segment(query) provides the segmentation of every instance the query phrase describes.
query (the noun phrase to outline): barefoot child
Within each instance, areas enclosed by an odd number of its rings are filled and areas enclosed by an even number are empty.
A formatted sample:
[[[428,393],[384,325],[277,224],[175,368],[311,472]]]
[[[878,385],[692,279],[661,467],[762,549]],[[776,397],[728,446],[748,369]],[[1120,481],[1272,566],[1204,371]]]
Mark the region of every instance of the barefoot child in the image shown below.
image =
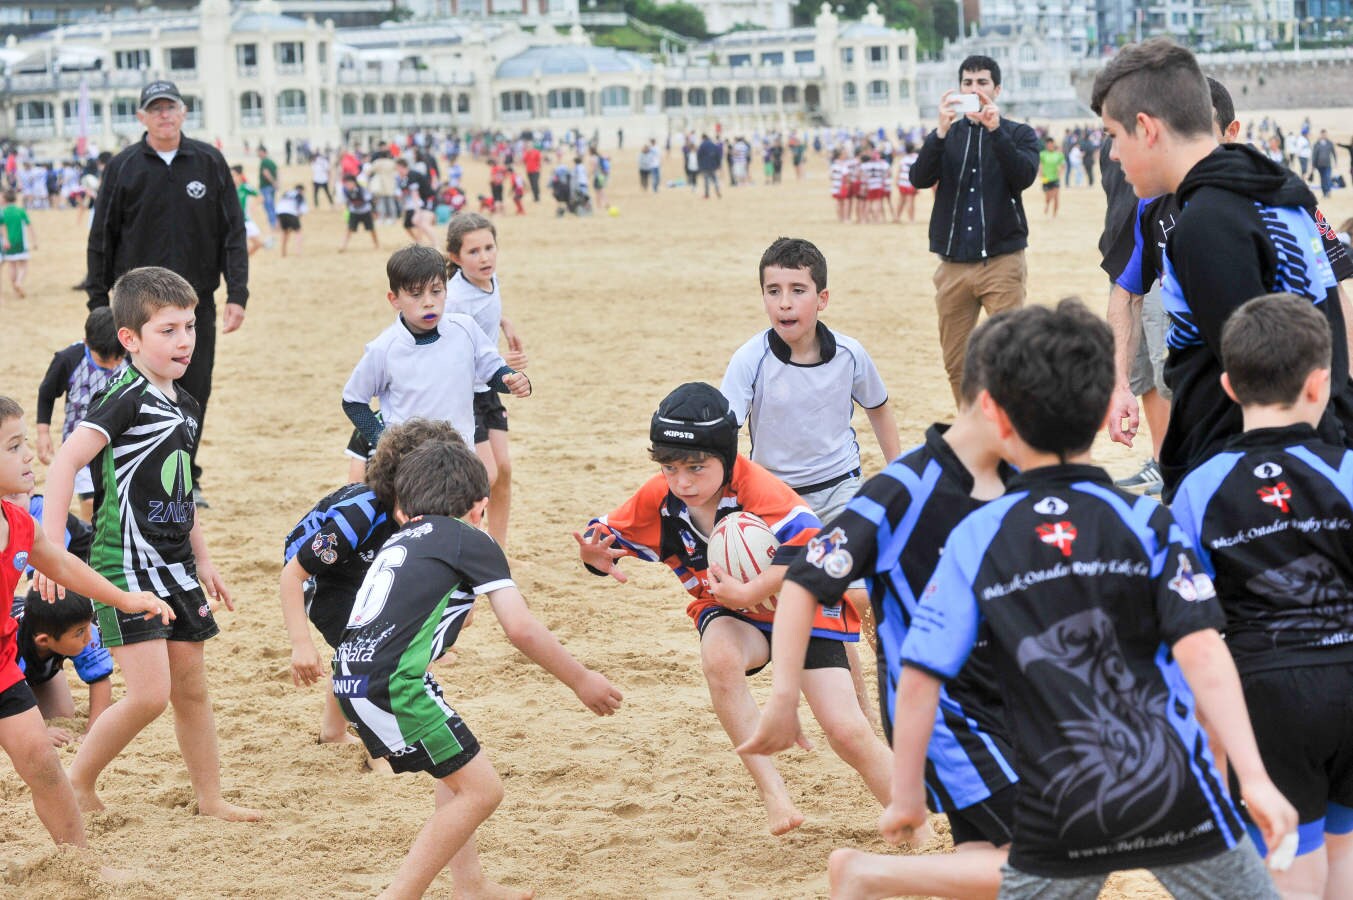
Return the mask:
[[[778,658],[791,661],[801,657],[818,604],[836,605],[846,585],[855,577],[865,576],[878,625],[877,661],[881,713],[886,735],[892,740],[897,685],[903,662],[901,653],[919,593],[934,571],[947,536],[969,513],[1004,493],[1004,480],[1014,473],[1001,463],[995,428],[983,414],[977,399],[984,388],[979,360],[986,342],[1000,339],[1001,315],[980,324],[970,337],[961,384],[959,412],[953,424],[931,426],[923,444],[896,460],[867,483],[839,516],[827,521],[823,533],[791,567],[779,596],[774,649]],[[959,678],[943,688],[945,714],[937,717],[926,756],[925,785],[930,808],[946,814],[957,854],[884,855],[841,848],[832,854],[829,871],[833,897],[872,898],[913,895],[973,898],[995,896],[1013,827],[1014,759],[990,660],[984,650],[971,657]],[[775,669],[773,689],[753,739],[738,752],[773,753],[790,748],[799,737],[797,715],[802,669],[788,661]],[[918,837],[910,842],[914,850],[926,842]]]
[[[693,597],[686,609],[700,635],[702,665],[715,711],[734,748],[748,739],[756,727],[758,710],[747,680],[770,662],[774,613],[765,602],[780,588],[787,566],[819,530],[820,522],[798,496],[759,465],[737,454],[737,424],[724,396],[708,384],[688,382],[665,397],[650,423],[650,455],[662,470],[613,512],[591,521],[583,534],[575,533],[583,564],[595,574],[628,580],[616,563],[626,555],[668,565]],[[881,805],[888,799],[888,754],[858,705],[843,643],[858,641],[859,617],[849,604],[818,611],[804,661],[804,694],[837,754],[859,772]],[[706,562],[707,540],[717,520],[739,509],[761,517],[782,542],[771,567],[755,580],[744,585]],[[770,757],[746,754],[740,758],[756,784],[765,807],[770,831],[779,836],[804,823]]]
[[[464,443],[450,423],[415,417],[385,431],[366,470],[364,482],[350,484],[321,499],[289,533],[284,543],[285,564],[281,574],[280,591],[284,623],[292,645],[292,679],[297,686],[310,686],[326,674],[307,623],[308,617],[332,649],[339,645],[357,592],[375,555],[397,527],[388,512],[394,508],[394,480],[402,457],[430,440]],[[352,741],[346,721],[331,691],[327,691],[319,735],[320,743]]]
[[[3,194],[5,205],[0,211],[0,268],[8,267],[11,285],[19,299],[27,296],[23,287],[31,251],[36,250],[35,235],[31,221],[25,209],[17,203],[17,196],[14,190],[6,190]]]
[[[126,679],[126,694],[95,722],[71,766],[71,781],[83,810],[102,809],[96,790],[98,777],[132,739],[172,704],[178,741],[201,814],[232,820],[256,820],[262,814],[227,802],[221,794],[219,756],[204,660],[204,642],[219,632],[204,591],[233,611],[233,602],[208,553],[202,529],[195,517],[189,459],[199,437],[200,410],[197,401],[173,383],[186,371],[194,350],[196,293],[181,276],[160,267],[143,267],[125,272],[113,287],[111,304],[119,338],[131,357],[129,367],[92,405],[85,419],[60,449],[49,470],[43,526],[50,541],[62,540],[76,472],[93,462],[95,475],[95,537],[91,555],[92,565],[114,583],[136,590],[150,589],[176,610],[173,625],[150,622],[100,603],[95,608],[101,636]],[[54,595],[53,585],[39,576],[36,585],[47,599]]]
[[[1221,335],[1224,389],[1242,408],[1245,433],[1230,438],[1223,451],[1185,477],[1171,507],[1185,533],[1197,544],[1200,562],[1214,579],[1226,618],[1226,641],[1237,667],[1263,761],[1279,790],[1297,807],[1299,839],[1293,866],[1272,876],[1284,897],[1339,898],[1353,888],[1353,720],[1348,703],[1353,694],[1353,505],[1353,451],[1321,440],[1315,430],[1328,400],[1332,345],[1328,321],[1306,298],[1284,293],[1252,299],[1229,317]],[[1259,830],[1250,823],[1249,832],[1263,854],[1267,849]]]
[[[427,772],[435,778],[436,810],[423,827],[383,898],[421,897],[441,870],[450,867],[456,894],[506,896],[506,889],[486,880],[475,849],[474,832],[502,801],[502,783],[465,722],[443,700],[441,689],[426,667],[454,643],[477,594],[485,594],[512,644],[571,689],[587,708],[602,717],[619,710],[623,696],[604,676],[581,665],[530,612],[513,581],[501,548],[477,528],[487,502],[488,480],[481,462],[464,445],[433,441],[405,456],[395,479],[395,519],[400,527],[377,556],[360,590],[333,664],[333,686],[344,715],[353,722],[372,756],[387,757],[395,772]]]
[[[168,604],[145,592],[128,593],[117,588],[48,538],[25,509],[6,501],[0,501],[0,746],[9,757],[17,773],[29,787],[36,813],[56,843],[87,847],[85,832],[76,798],[47,733],[37,702],[17,663],[17,623],[10,617],[10,607],[19,581],[27,563],[53,579],[136,617],[157,618],[166,625],[175,615]],[[34,488],[33,455],[26,443],[22,409],[10,398],[0,396],[0,495],[29,493]]]
[[[449,224],[446,237],[447,271],[447,312],[470,315],[490,341],[495,341],[500,328],[507,343],[506,364],[515,370],[525,369],[527,361],[522,343],[510,321],[504,316],[496,266],[497,255],[496,230],[491,221],[478,213],[464,213],[454,217]],[[487,383],[477,382],[474,387],[474,448],[487,470],[490,481],[490,502],[486,515],[488,531],[502,547],[506,548],[511,496],[511,477],[507,413],[498,395]]]

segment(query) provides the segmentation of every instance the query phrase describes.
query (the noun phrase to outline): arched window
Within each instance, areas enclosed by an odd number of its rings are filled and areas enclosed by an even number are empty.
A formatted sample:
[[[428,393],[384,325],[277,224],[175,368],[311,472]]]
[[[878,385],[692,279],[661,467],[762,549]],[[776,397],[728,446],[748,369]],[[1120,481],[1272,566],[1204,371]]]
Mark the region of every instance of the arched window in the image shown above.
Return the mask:
[[[112,104],[112,118],[114,126],[139,126],[136,116],[137,106],[137,100],[133,98],[124,98],[115,98]]]
[[[613,110],[630,108],[631,103],[630,96],[630,88],[623,86],[612,85],[605,88],[601,91],[600,100],[602,108]]]
[[[774,86],[761,86],[758,91],[758,101],[761,106],[774,106],[776,103],[777,92]]]
[[[453,111],[453,100],[450,94],[442,94],[438,99],[438,112],[450,115]]]
[[[457,102],[457,113],[462,115],[470,112],[470,95],[463,93],[458,95]]]
[[[500,94],[500,111],[505,114],[522,114],[528,116],[533,112],[533,99],[530,93],[526,91],[505,91]]]
[[[655,86],[649,85],[643,88],[642,97],[642,105],[646,108],[654,106],[656,94]]]
[[[749,86],[742,86],[737,88],[736,93],[736,103],[740,106],[748,106],[752,105],[754,96],[753,89]]]
[[[728,89],[723,87],[717,87],[712,89],[711,94],[711,105],[718,107],[727,107],[730,103],[730,93]]]
[[[702,88],[691,88],[688,93],[688,105],[692,107],[704,108],[707,104],[706,91]]]
[[[433,114],[436,110],[436,100],[433,94],[423,94],[420,99],[420,112],[424,114]]]
[[[381,105],[381,112],[384,114],[395,114],[398,110],[398,101],[396,96],[392,94],[386,94],[382,96]]]
[[[343,96],[341,103],[342,113],[345,115],[355,115],[358,107],[356,96],[349,94]]]
[[[415,114],[416,104],[415,96],[411,94],[404,94],[401,99],[401,112],[405,114]]]
[[[260,94],[254,91],[244,91],[240,96],[240,125],[256,127],[264,124],[263,100]]]
[[[858,105],[858,91],[855,83],[847,81],[842,84],[842,98],[845,106],[854,106]]]
[[[799,93],[797,85],[787,85],[782,88],[781,95],[781,103],[787,105],[799,103]]]
[[[663,94],[663,105],[664,109],[682,108],[683,103],[683,93],[681,89],[677,88],[665,88]]]
[[[297,89],[288,89],[280,92],[277,99],[277,110],[276,117],[278,124],[289,125],[305,124],[307,119],[307,103],[304,91]]]
[[[874,80],[868,83],[868,103],[872,105],[886,105],[889,101],[889,85],[887,81],[881,80]]]
[[[547,109],[553,113],[582,113],[585,107],[585,95],[581,89],[573,88],[551,89],[547,95]]]
[[[378,110],[378,102],[375,94],[365,94],[362,99],[362,110],[363,114],[368,115],[376,114]]]

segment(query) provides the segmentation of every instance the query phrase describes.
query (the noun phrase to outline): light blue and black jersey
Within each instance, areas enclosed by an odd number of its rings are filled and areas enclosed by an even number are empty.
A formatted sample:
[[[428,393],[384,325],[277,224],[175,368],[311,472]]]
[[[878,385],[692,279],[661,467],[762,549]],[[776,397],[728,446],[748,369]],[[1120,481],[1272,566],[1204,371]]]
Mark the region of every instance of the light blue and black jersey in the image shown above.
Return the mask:
[[[973,478],[942,437],[947,426],[934,426],[927,431],[925,443],[902,456],[864,484],[843,513],[809,541],[806,551],[788,570],[787,579],[807,589],[822,602],[835,603],[853,580],[863,577],[868,587],[877,628],[877,664],[881,717],[890,744],[902,649],[922,590],[933,573],[945,538],[967,514],[983,504],[971,497]],[[1017,780],[992,669],[984,651],[971,657],[958,677],[944,687],[927,756],[927,787],[931,804],[938,811],[954,811],[981,802]]]
[[[1200,860],[1236,845],[1243,835],[1241,822],[1214,767],[1206,736],[1193,714],[1193,696],[1170,652],[1176,641],[1201,630],[1222,628],[1224,616],[1187,538],[1166,509],[1154,501],[1116,489],[1103,469],[1067,464],[1031,470],[1009,479],[1009,493],[971,514],[952,532],[902,648],[903,661],[948,682],[956,680],[984,634],[989,635],[996,680],[1014,743],[1018,774],[1010,865],[1038,876],[1066,877]]]

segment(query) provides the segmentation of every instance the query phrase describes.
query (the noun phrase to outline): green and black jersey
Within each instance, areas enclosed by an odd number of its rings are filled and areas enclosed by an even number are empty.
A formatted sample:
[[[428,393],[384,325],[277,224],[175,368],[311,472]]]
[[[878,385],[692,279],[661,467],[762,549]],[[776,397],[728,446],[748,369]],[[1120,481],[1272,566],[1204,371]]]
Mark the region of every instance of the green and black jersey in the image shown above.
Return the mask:
[[[122,589],[152,591],[160,596],[199,588],[189,536],[195,519],[190,457],[199,437],[201,412],[198,402],[179,387],[176,400],[171,400],[131,365],[95,399],[80,426],[95,429],[109,441],[91,463],[95,490],[94,538],[89,565]]]
[[[429,664],[453,644],[476,596],[514,586],[504,553],[491,537],[460,520],[435,515],[413,519],[387,541],[367,572],[333,662],[333,690],[346,717],[355,724],[372,756],[396,755],[429,734],[455,715],[425,674]]]

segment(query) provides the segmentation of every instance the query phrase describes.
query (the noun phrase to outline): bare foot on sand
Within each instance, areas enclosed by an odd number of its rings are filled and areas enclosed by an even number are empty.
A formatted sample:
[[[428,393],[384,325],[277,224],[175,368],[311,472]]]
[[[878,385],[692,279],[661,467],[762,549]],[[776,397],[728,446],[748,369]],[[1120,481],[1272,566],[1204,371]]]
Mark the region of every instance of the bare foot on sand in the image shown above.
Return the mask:
[[[453,899],[458,900],[533,900],[534,890],[520,890],[488,880],[484,880],[477,885],[463,889],[458,885],[453,888]]]
[[[829,895],[832,900],[867,900],[889,896],[888,888],[879,882],[880,873],[876,855],[842,847],[832,852],[829,858]]]
[[[368,757],[366,764],[367,769],[376,774],[383,775],[394,775],[393,770],[388,760],[382,757]]]
[[[782,802],[767,802],[767,811],[769,828],[772,834],[776,836],[784,835],[802,825],[806,817],[796,809],[790,801],[786,800]]]
[[[76,797],[78,806],[82,813],[92,813],[104,811],[106,807],[98,796],[96,791],[92,788],[84,788],[72,781],[71,785]]]
[[[199,801],[199,815],[209,816],[221,819],[225,821],[246,822],[260,821],[265,817],[261,811],[232,804],[223,800],[219,800],[214,803],[204,804]]]

